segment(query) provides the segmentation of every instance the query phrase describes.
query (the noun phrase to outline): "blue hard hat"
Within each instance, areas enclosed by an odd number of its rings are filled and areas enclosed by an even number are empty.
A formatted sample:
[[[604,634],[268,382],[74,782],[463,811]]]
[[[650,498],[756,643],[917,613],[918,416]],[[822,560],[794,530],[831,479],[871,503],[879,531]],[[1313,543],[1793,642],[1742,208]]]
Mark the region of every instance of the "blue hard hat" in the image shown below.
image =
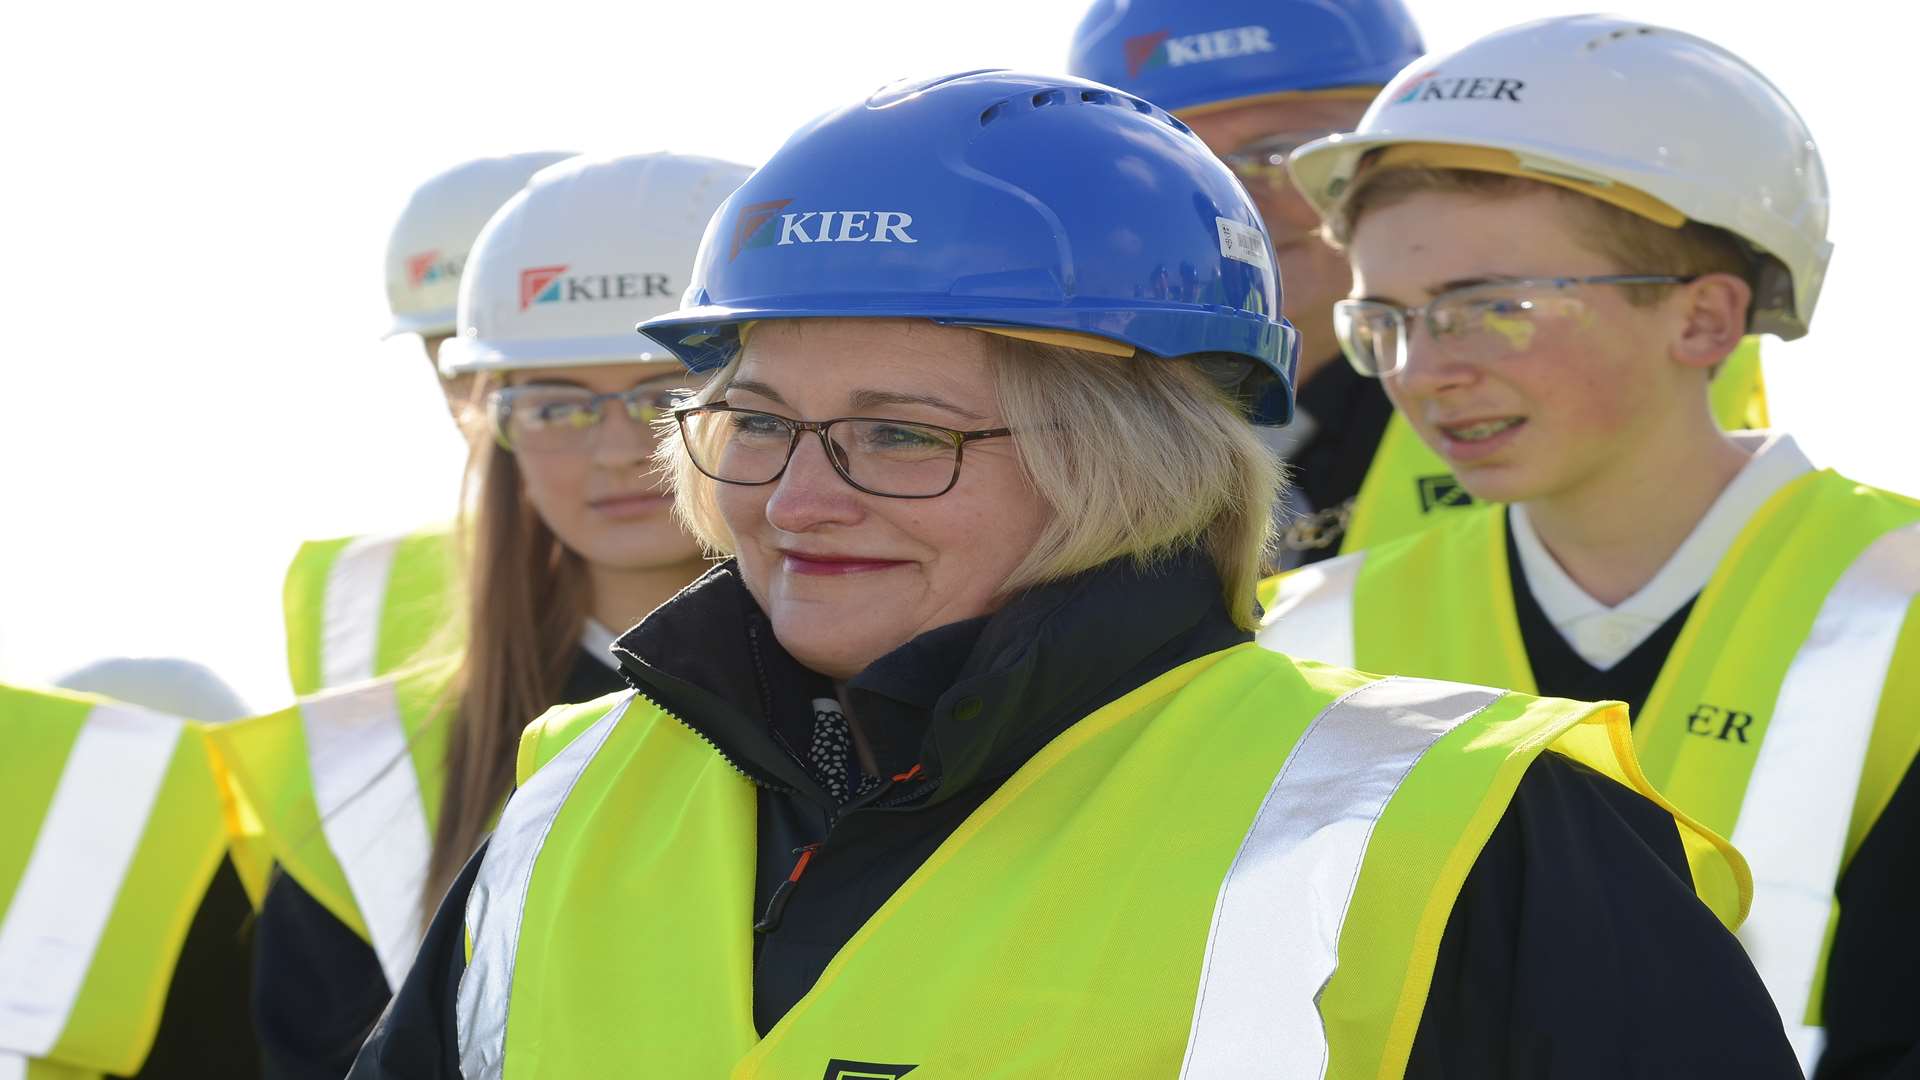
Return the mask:
[[[1080,79],[978,70],[890,86],[804,126],[720,207],[707,228],[681,309],[639,325],[697,373],[720,368],[737,352],[739,325],[753,320],[819,317],[921,318],[944,324],[1087,334],[1159,357],[1244,357],[1245,364],[1208,364],[1213,373],[1230,370],[1256,421],[1278,425],[1290,419],[1297,334],[1284,318],[1271,244],[1246,190],[1183,123],[1144,101]]]
[[[1068,68],[1074,74],[1118,87],[1176,112],[1271,95],[1347,87],[1379,88],[1425,52],[1418,28],[1401,0],[1097,0],[1075,32]]]

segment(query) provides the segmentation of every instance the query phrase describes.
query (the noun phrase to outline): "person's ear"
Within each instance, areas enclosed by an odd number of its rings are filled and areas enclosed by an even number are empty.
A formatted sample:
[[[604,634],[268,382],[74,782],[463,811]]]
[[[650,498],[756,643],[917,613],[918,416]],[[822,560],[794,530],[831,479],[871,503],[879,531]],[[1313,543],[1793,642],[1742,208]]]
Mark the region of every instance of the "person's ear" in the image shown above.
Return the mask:
[[[1724,361],[1745,336],[1753,289],[1746,281],[1733,274],[1718,272],[1704,275],[1680,287],[1681,325],[1671,350],[1672,359],[1684,366],[1711,369]]]

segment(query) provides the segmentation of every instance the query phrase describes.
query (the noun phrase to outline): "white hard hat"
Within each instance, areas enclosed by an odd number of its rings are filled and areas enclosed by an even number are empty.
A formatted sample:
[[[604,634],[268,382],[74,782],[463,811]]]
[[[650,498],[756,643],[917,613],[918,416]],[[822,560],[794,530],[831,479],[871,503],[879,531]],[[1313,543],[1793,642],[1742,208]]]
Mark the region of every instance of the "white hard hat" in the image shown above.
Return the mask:
[[[576,158],[541,171],[491,219],[476,243],[459,291],[458,334],[440,350],[441,373],[448,377],[471,372],[655,360],[654,344],[635,330],[637,322],[678,308],[710,217],[753,170],[745,166],[703,157],[655,153],[613,158]]]
[[[249,710],[235,692],[206,666],[185,659],[116,657],[95,661],[58,678],[56,685],[66,689],[97,694],[181,718],[210,723],[228,722],[249,715]]]
[[[1691,34],[1610,16],[1587,15],[1540,20],[1496,32],[1450,54],[1428,55],[1404,69],[1371,105],[1355,132],[1319,140],[1297,150],[1289,162],[1299,190],[1324,216],[1337,206],[1362,166],[1426,165],[1508,173],[1567,187],[1675,227],[1689,220],[1727,230],[1757,250],[1752,329],[1793,340],[1807,332],[1832,249],[1826,238],[1830,194],[1819,152],[1802,119],[1783,95],[1759,72],[1724,48]]]
[[[410,332],[425,335],[451,334],[455,328],[455,311],[460,276],[474,241],[489,218],[540,169],[574,155],[570,152],[533,152],[474,160],[438,174],[415,190],[392,230],[386,253],[386,286],[393,321],[387,336]]]

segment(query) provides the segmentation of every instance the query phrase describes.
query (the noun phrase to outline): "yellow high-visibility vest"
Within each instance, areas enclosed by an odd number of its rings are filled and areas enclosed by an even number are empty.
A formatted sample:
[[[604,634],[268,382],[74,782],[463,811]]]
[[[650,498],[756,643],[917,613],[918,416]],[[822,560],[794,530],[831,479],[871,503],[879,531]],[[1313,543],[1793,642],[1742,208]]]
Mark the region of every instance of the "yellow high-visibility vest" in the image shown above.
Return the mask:
[[[414,664],[458,652],[458,564],[452,527],[442,526],[400,535],[345,538],[303,543],[288,569],[283,589],[284,618],[290,678],[296,695],[304,696],[326,688],[361,682]]]
[[[0,1076],[56,1080],[137,1072],[151,1047],[184,938],[226,849],[226,804],[199,725],[94,695],[0,686],[0,727],[9,749],[0,758]]]
[[[1818,1056],[1820,996],[1836,882],[1920,750],[1920,503],[1823,472],[1809,473],[1781,489],[1752,517],[1700,595],[1634,726],[1633,739],[1647,774],[1661,791],[1716,832],[1731,837],[1755,868],[1756,905],[1742,937],[1785,1018],[1804,1065]],[[1517,622],[1507,557],[1504,509],[1484,507],[1412,537],[1295,571],[1266,586],[1272,599],[1259,642],[1280,652],[1373,670],[1534,690],[1536,686]]]
[[[391,988],[397,988],[411,963],[425,925],[421,899],[443,790],[450,682],[456,660],[444,660],[365,683],[322,691],[278,712],[210,728],[207,734],[216,757],[242,802],[256,819],[269,858],[319,903],[373,947]]]
[[[1191,661],[1087,716],[1044,748],[987,799],[842,948],[814,986],[763,1039],[751,1021],[756,789],[689,727],[633,693],[551,712],[522,737],[521,786],[503,813],[466,907],[469,959],[456,1002],[462,1076],[530,1078],[629,1075],[777,1080],[899,1075],[910,1065],[930,1076],[1180,1076],[1235,1077],[1237,1062],[1267,1062],[1280,1074],[1372,1079],[1402,1074],[1419,1023],[1443,930],[1461,884],[1531,761],[1551,746],[1658,800],[1630,760],[1622,707],[1532,698],[1482,687],[1370,676],[1287,659],[1247,643]],[[1725,843],[1676,814],[1703,896],[1731,926],[1746,904],[1744,865]]]
[[[1476,504],[1441,457],[1425,445],[1397,410],[1391,419],[1351,508],[1340,551],[1348,554],[1415,533]],[[1722,365],[1710,386],[1711,407],[1723,430],[1757,429],[1767,427],[1767,410],[1757,337],[1747,337]]]
[[[107,1074],[99,1070],[70,1066],[60,1062],[43,1059],[25,1059],[0,1050],[0,1080],[104,1080]]]

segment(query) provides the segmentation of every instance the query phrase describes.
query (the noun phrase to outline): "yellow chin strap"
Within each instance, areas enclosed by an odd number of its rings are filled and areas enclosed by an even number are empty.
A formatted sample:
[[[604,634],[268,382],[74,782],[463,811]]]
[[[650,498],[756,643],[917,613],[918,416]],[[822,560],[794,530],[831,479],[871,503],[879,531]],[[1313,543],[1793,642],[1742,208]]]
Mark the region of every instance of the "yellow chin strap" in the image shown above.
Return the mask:
[[[999,336],[1031,342],[1081,350],[1118,358],[1130,358],[1138,351],[1132,346],[1113,340],[1081,332],[1033,328],[974,325],[969,324],[968,328]]]
[[[1361,167],[1366,173],[1414,168],[1445,169],[1494,173],[1550,184],[1620,208],[1668,228],[1679,228],[1689,220],[1684,213],[1646,192],[1619,183],[1576,176],[1556,170],[1554,163],[1524,158],[1512,151],[1496,148],[1433,143],[1409,143],[1390,146],[1373,153]]]
[[[1127,358],[1136,355],[1137,350],[1132,346],[1110,339],[1080,332],[1037,328],[958,324],[967,328],[999,336],[1038,343],[1082,350],[1118,358]],[[745,348],[758,320],[742,322],[737,331],[737,336],[741,349]]]

